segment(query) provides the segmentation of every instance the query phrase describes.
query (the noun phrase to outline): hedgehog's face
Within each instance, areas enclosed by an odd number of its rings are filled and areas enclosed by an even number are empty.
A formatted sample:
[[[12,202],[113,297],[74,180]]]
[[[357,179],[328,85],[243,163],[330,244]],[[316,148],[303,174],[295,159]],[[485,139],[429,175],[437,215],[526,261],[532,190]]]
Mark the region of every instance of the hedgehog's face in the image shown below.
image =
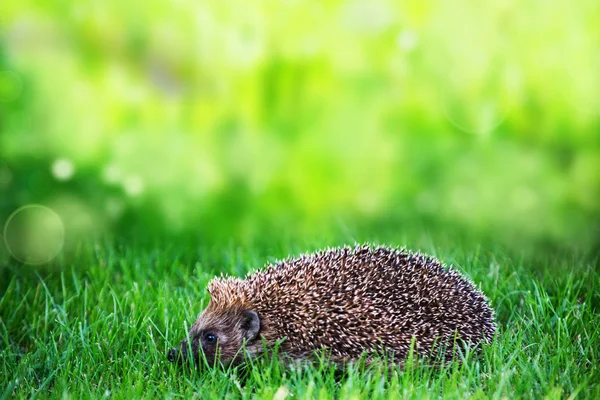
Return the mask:
[[[189,331],[188,337],[182,341],[179,347],[171,349],[168,356],[169,361],[186,359],[191,356],[195,360],[199,360],[201,352],[211,367],[218,361],[225,365],[238,364],[244,359],[244,348],[250,354],[254,353],[254,349],[260,341],[258,337],[260,329],[260,320],[258,314],[252,310],[245,310],[235,311],[229,310],[219,312],[208,307],[198,318]]]

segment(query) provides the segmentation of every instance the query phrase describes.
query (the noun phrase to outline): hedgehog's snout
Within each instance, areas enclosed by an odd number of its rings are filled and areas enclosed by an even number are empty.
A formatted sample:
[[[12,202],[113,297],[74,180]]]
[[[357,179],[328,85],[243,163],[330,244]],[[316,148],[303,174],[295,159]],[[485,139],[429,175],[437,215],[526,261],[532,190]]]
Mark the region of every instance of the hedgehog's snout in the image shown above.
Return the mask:
[[[173,348],[168,351],[167,358],[169,362],[175,362],[178,356],[179,350],[180,349],[174,348]]]
[[[167,360],[173,363],[175,362],[180,363],[186,360],[188,355],[188,340],[183,340],[179,346],[170,349],[167,354]]]
[[[172,363],[177,363],[181,364],[187,357],[187,352],[185,348],[181,347],[174,347],[169,350],[167,354],[167,360]]]

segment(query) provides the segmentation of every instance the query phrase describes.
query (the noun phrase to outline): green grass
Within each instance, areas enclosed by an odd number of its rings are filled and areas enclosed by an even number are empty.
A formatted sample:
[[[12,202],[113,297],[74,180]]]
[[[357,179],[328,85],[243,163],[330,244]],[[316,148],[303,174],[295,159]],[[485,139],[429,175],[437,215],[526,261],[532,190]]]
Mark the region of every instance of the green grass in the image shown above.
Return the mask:
[[[573,250],[550,251],[534,247],[515,250],[517,246],[486,245],[488,240],[447,235],[352,235],[347,232],[336,236],[300,241],[273,238],[242,246],[232,243],[222,246],[205,244],[201,241],[173,239],[142,243],[135,240],[103,240],[81,246],[52,266],[37,271],[14,263],[0,271],[0,397],[91,397],[135,398],[139,397],[212,398],[283,398],[286,393],[293,398],[407,398],[500,397],[600,398],[600,278],[597,268],[597,255]],[[327,364],[317,363],[310,367],[287,369],[277,361],[267,360],[249,366],[245,375],[222,370],[200,371],[185,366],[178,367],[166,362],[166,351],[184,336],[185,329],[209,300],[204,288],[211,277],[222,272],[238,275],[259,267],[266,261],[331,245],[351,243],[356,239],[403,245],[432,254],[469,275],[488,294],[497,312],[500,332],[492,346],[486,346],[481,357],[469,357],[463,362],[454,362],[444,368],[434,368],[409,360],[404,369],[375,367],[368,369],[356,366],[340,373]]]

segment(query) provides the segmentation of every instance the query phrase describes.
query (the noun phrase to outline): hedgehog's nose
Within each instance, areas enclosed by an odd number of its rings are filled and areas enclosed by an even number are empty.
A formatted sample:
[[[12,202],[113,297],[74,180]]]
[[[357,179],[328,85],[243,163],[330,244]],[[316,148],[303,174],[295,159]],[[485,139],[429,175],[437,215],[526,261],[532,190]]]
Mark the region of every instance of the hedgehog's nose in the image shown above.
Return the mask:
[[[169,362],[172,362],[176,361],[179,351],[177,348],[171,348],[168,353],[167,358]]]

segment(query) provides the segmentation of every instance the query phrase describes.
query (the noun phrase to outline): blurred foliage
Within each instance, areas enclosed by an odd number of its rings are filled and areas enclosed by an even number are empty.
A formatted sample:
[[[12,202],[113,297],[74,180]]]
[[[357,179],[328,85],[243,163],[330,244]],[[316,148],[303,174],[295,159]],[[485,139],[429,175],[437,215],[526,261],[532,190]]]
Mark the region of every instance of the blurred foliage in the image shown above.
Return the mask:
[[[257,1],[247,4],[224,1],[119,1],[3,0],[0,11],[0,221],[23,204],[44,203],[61,214],[71,239],[81,233],[120,232],[133,227],[149,231],[202,233],[206,237],[239,238],[276,232],[316,232],[326,224],[401,227],[409,221],[427,226],[458,226],[508,237],[522,237],[580,246],[598,243],[600,207],[600,5],[596,0],[546,2],[533,0],[449,1]]]

